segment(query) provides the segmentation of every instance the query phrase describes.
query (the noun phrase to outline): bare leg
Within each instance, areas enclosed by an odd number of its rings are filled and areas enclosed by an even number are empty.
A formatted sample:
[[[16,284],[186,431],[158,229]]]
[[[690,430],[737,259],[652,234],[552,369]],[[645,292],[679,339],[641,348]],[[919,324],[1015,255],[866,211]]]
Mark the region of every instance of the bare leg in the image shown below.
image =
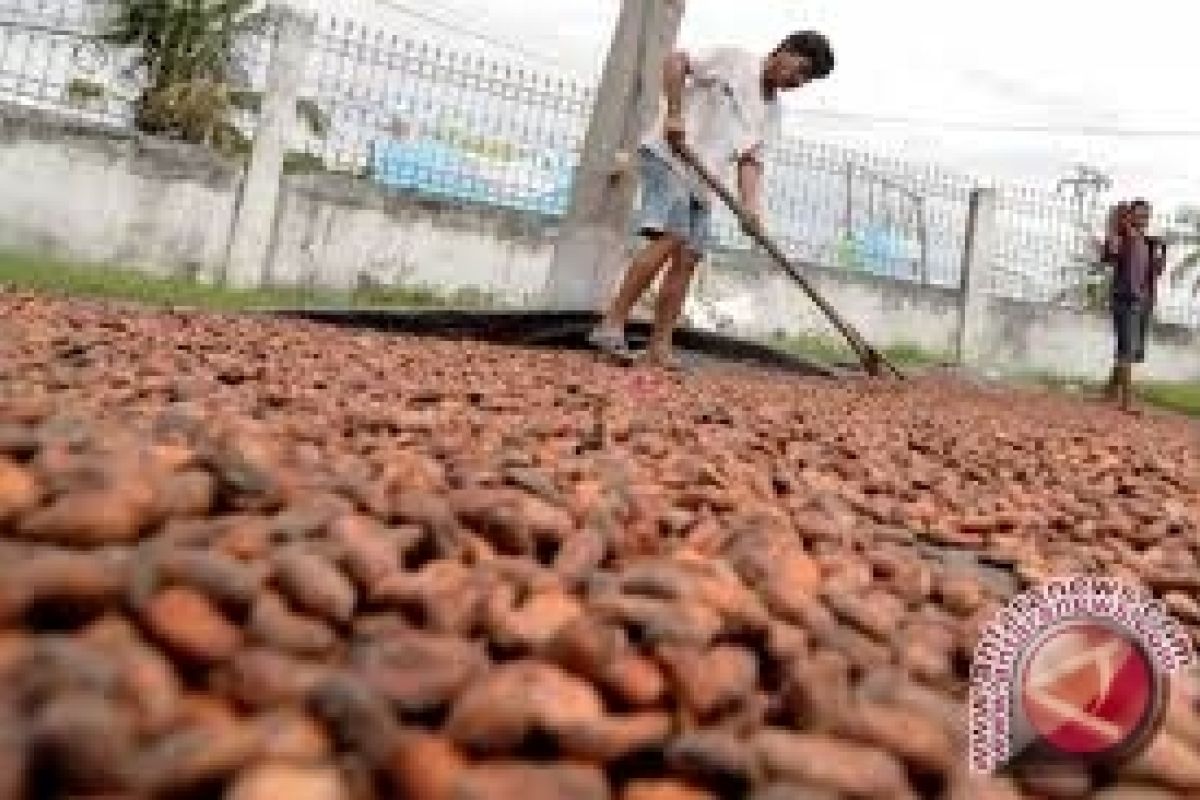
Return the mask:
[[[1117,400],[1119,387],[1120,371],[1119,363],[1114,363],[1112,370],[1104,391],[1104,396],[1106,400],[1111,402]]]
[[[622,331],[634,306],[679,246],[679,239],[670,235],[663,235],[643,248],[633,260],[623,280],[620,288],[605,314],[601,323],[601,328],[607,331]]]
[[[675,326],[680,316],[694,272],[699,260],[697,255],[681,247],[673,261],[663,280],[657,300],[655,326],[652,336],[647,348],[647,356],[650,361],[666,364],[672,360],[672,337]]]
[[[1133,412],[1133,400],[1132,364],[1128,362],[1123,362],[1120,367],[1119,389],[1120,403],[1121,410],[1127,413]]]

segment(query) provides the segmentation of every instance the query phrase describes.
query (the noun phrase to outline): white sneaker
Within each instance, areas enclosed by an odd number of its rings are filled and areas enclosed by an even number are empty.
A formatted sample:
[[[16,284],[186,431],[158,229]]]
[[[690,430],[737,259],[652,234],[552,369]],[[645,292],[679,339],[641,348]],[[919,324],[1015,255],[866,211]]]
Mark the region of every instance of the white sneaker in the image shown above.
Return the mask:
[[[622,332],[608,329],[601,327],[596,327],[589,334],[587,339],[589,344],[608,355],[619,358],[626,359],[630,358],[632,354]]]

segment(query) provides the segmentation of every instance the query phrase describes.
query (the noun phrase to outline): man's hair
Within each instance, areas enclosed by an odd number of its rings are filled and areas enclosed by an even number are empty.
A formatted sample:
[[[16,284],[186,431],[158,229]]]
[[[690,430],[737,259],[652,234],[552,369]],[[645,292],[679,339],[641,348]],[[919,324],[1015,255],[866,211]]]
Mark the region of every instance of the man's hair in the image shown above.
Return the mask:
[[[805,57],[810,61],[812,68],[810,76],[813,80],[826,78],[833,71],[835,64],[835,58],[831,45],[825,36],[815,31],[801,31],[792,34],[782,41],[776,49],[776,53],[785,51],[795,55]]]
[[[1151,203],[1147,200],[1143,198],[1138,198],[1129,203],[1129,210],[1143,209],[1149,211],[1152,209]]]

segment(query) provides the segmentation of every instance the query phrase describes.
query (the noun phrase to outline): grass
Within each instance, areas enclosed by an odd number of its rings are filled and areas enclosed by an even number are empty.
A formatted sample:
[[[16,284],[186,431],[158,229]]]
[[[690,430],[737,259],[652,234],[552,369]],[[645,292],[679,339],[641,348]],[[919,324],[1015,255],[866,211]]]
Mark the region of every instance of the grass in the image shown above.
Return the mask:
[[[1148,404],[1182,413],[1194,417],[1200,417],[1200,380],[1190,382],[1152,382],[1139,385],[1136,390],[1139,397]]]
[[[131,269],[107,266],[91,266],[24,254],[0,252],[0,284],[15,289],[62,296],[97,298],[128,301],[157,306],[185,306],[220,311],[251,310],[276,307],[348,306],[359,307],[401,307],[406,308],[451,307],[481,308],[497,305],[495,298],[478,289],[461,289],[447,294],[425,286],[375,286],[346,291],[285,287],[238,289],[210,284],[184,277],[156,277]]]
[[[1149,406],[1177,412],[1188,416],[1200,418],[1200,381],[1135,381],[1135,395],[1139,401]],[[1071,378],[1037,373],[1026,380],[1051,389],[1077,394],[1082,392],[1097,396],[1103,392],[1103,383],[1093,379]]]
[[[855,363],[859,360],[848,344],[841,340],[828,336],[814,334],[801,334],[783,335],[777,334],[771,339],[770,344],[787,352],[826,363]],[[950,361],[950,355],[924,349],[916,345],[902,343],[879,349],[881,353],[890,361],[898,367],[918,368],[936,366]]]

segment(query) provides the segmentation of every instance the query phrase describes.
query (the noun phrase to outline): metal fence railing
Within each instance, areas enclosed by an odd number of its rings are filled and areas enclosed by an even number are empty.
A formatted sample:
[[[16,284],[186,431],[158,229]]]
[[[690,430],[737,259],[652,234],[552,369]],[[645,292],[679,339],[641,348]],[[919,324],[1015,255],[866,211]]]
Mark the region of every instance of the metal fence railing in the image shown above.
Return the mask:
[[[316,19],[300,97],[319,108],[330,124],[321,134],[298,126],[293,156],[312,168],[350,173],[394,190],[423,196],[487,204],[557,217],[565,213],[595,92],[577,80],[383,30],[323,12]],[[775,146],[768,178],[768,220],[790,254],[826,265],[907,281],[950,287],[958,285],[964,244],[968,197],[980,179],[929,165],[895,160],[792,136]],[[140,78],[129,69],[130,58],[99,43],[95,36],[102,0],[0,0],[0,100],[53,108],[112,124],[129,125]],[[1035,302],[1078,306],[1095,301],[1097,279],[1087,272],[1109,198],[1096,194],[1086,201],[1040,188],[996,185],[999,209],[988,293]],[[242,80],[249,88],[262,89],[269,52],[269,38],[256,35],[241,43]],[[1158,310],[1161,319],[1200,327],[1200,302],[1167,286]],[[719,210],[716,221],[719,246],[733,251],[751,246],[729,214]],[[239,111],[236,123],[250,136],[255,114]],[[71,90],[98,84],[108,89],[100,96]]]

